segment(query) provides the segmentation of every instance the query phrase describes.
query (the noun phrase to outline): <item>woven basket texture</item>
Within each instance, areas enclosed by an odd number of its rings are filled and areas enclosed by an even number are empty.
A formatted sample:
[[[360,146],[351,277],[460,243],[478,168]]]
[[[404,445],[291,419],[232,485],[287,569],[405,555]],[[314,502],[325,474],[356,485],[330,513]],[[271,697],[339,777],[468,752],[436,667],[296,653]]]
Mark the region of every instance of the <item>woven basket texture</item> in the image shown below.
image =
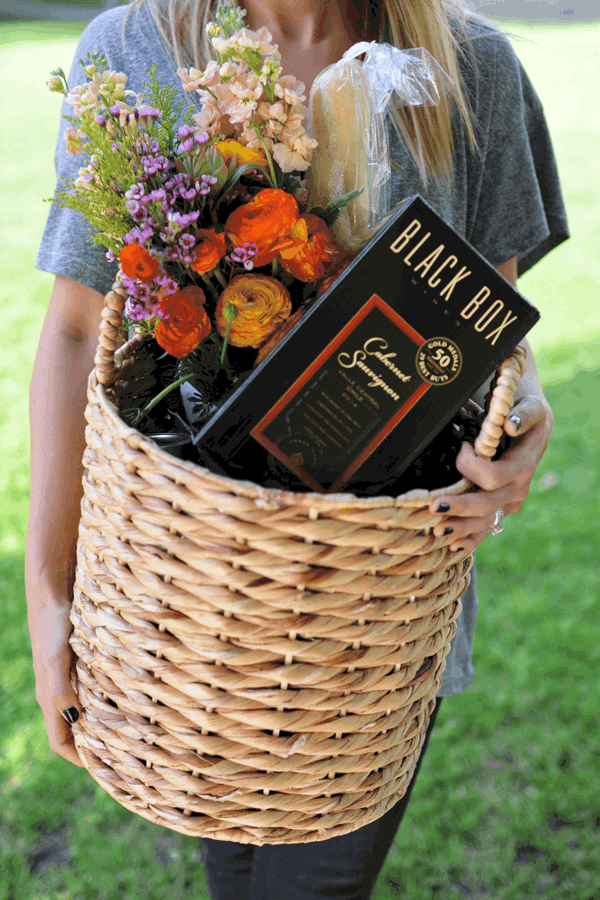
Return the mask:
[[[106,298],[95,368],[89,377],[83,488],[70,642],[76,658],[71,677],[83,714],[72,727],[78,753],[93,778],[123,807],[181,834],[258,845],[320,841],[351,832],[383,816],[405,793],[417,763],[470,576],[472,555],[448,550],[452,537],[437,538],[426,532],[443,519],[427,509],[435,496],[462,493],[472,487],[468,479],[432,492],[420,490],[395,498],[280,491],[217,475],[193,463],[176,459],[120,419],[112,386],[135,373],[139,335],[121,347],[117,335],[126,297],[118,281]],[[479,455],[493,456],[524,365],[525,352],[521,347],[501,366],[476,448]]]

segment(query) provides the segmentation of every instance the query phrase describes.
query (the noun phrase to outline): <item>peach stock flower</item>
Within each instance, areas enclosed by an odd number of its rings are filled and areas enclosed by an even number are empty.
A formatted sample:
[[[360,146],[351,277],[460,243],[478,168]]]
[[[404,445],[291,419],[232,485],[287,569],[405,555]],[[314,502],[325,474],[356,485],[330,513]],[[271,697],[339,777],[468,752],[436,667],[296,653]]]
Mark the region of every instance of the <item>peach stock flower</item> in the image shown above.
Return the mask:
[[[258,274],[244,274],[234,277],[219,298],[215,313],[216,327],[221,336],[225,336],[229,322],[224,313],[224,307],[228,302],[237,308],[237,315],[231,322],[229,334],[229,344],[238,347],[260,347],[273,332],[290,316],[292,306],[289,294],[285,286],[272,277]]]
[[[284,131],[281,135],[282,139],[273,149],[273,157],[281,169],[285,173],[293,171],[306,171],[310,163],[313,149],[318,146],[318,142],[310,137],[302,128],[289,132]]]
[[[183,82],[183,89],[187,92],[196,91],[200,92],[204,88],[212,89],[221,83],[220,70],[219,64],[216,61],[210,60],[204,72],[195,68],[186,69],[182,68],[177,69],[177,74]]]
[[[120,252],[119,257],[121,268],[125,275],[131,278],[135,278],[143,282],[150,282],[158,272],[160,268],[160,261],[148,251],[136,243],[132,243],[122,248]]]
[[[176,358],[181,359],[192,351],[211,333],[211,322],[203,306],[204,296],[201,290],[202,300],[197,293],[193,294],[188,291],[179,291],[160,300],[160,310],[169,318],[161,319],[156,328],[155,338],[160,347]]]
[[[193,248],[192,253],[194,260],[191,264],[191,268],[199,274],[202,275],[214,268],[222,258],[226,250],[226,239],[224,233],[217,233],[212,229],[199,229],[195,235],[200,242]]]
[[[84,132],[71,126],[68,126],[65,131],[64,139],[67,152],[72,155],[82,155],[83,143],[86,136]]]
[[[305,89],[305,85],[293,75],[280,76],[275,86],[275,95],[283,100],[291,106],[293,106],[307,99],[304,93]]]

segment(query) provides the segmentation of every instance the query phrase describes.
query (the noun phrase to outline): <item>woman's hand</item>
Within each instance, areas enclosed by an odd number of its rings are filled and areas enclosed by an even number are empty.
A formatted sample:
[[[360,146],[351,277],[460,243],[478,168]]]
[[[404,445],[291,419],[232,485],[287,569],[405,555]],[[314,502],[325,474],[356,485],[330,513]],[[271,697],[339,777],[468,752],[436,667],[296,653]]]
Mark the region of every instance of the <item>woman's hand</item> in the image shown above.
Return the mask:
[[[437,514],[439,503],[447,503],[450,509],[444,513],[444,521],[434,527],[433,534],[438,537],[442,536],[447,528],[453,528],[453,538],[449,549],[471,552],[489,535],[494,524],[496,510],[502,508],[506,516],[519,511],[528,493],[537,467],[548,445],[553,423],[552,412],[547,402],[539,396],[530,394],[521,398],[510,411],[504,423],[504,430],[511,438],[518,437],[517,441],[495,462],[476,456],[471,444],[463,443],[456,461],[456,467],[460,473],[480,487],[479,491],[458,496],[439,497],[430,504],[430,511]],[[517,414],[521,420],[521,426],[518,430],[510,416]]]
[[[48,605],[31,607],[28,613],[36,686],[36,699],[42,711],[51,751],[77,766],[85,768],[76,751],[70,726],[61,713],[66,709],[75,708],[80,715],[81,710],[78,700],[71,687],[69,676],[73,653],[68,641],[72,630],[70,619],[70,604],[65,603],[60,605],[53,603]]]

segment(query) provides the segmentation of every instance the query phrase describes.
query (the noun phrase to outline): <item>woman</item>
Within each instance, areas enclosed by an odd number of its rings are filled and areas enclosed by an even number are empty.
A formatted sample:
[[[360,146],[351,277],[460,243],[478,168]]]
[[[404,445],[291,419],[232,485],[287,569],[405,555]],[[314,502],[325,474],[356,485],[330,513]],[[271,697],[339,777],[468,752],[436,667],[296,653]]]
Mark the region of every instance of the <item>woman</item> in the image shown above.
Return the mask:
[[[455,82],[452,95],[437,108],[397,113],[403,138],[392,139],[394,200],[419,193],[511,282],[569,235],[556,170],[541,104],[507,40],[477,16],[466,19],[459,1],[419,0],[245,0],[246,25],[253,30],[266,25],[279,48],[284,72],[301,77],[308,92],[315,77],[359,40],[386,40],[400,47],[423,46],[430,51]],[[87,230],[77,213],[52,205],[36,267],[57,275],[37,354],[31,385],[31,508],[27,540],[26,581],[37,698],[45,719],[51,750],[81,767],[67,723],[77,718],[81,709],[68,681],[71,655],[68,643],[81,484],[87,378],[93,364],[104,294],[110,288],[116,270],[101,250],[86,241]],[[213,840],[203,840],[205,871],[214,900],[243,897],[297,900],[320,896],[369,897],[408,800],[408,794],[388,814],[352,834],[313,844],[254,847]],[[503,428],[516,440],[501,460],[492,463],[476,457],[469,445],[463,445],[456,467],[481,488],[480,492],[438,499],[430,508],[445,513],[445,521],[434,529],[435,536],[453,533],[452,549],[474,550],[502,519],[520,510],[550,437],[552,414],[541,387],[528,342],[527,371]],[[211,12],[202,0],[136,0],[130,9],[119,7],[98,17],[86,29],[74,58],[77,62],[90,49],[104,52],[110,69],[128,73],[128,88],[140,91],[150,65],[156,62],[165,83],[181,88],[176,69],[182,65],[202,68],[207,52],[203,27]],[[462,692],[474,681],[471,655],[477,605],[474,579],[466,594],[438,698]],[[58,141],[58,173],[73,177],[81,161],[64,152],[64,121]],[[71,87],[84,80],[76,61],[68,80]]]

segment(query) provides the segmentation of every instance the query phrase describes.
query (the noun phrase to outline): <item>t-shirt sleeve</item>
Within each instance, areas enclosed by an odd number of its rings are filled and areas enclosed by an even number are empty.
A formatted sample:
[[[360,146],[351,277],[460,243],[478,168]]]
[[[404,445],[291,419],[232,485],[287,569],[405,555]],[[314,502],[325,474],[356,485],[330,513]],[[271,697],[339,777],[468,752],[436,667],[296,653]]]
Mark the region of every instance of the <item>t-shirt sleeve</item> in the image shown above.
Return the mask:
[[[63,207],[51,202],[36,262],[35,268],[51,273],[64,275],[103,294],[111,290],[119,265],[108,261],[105,247],[92,245],[93,233],[81,213]],[[118,71],[123,71],[122,54],[118,52],[122,23],[122,9],[118,8],[100,15],[89,24],[80,38],[68,78],[68,84],[70,89],[89,80],[79,63],[79,59],[84,59],[87,52],[99,51],[105,54],[109,68]],[[54,160],[57,177],[56,192],[68,190],[62,178],[75,179],[78,175],[79,169],[89,163],[87,155],[74,155],[67,153],[64,140],[65,131],[69,124],[61,117]],[[62,116],[75,114],[72,107],[63,102]]]
[[[485,106],[484,115],[479,117],[485,128],[477,135],[481,152],[471,156],[470,211],[467,238],[492,265],[497,266],[516,255],[519,277],[555,247],[570,236],[555,157],[541,101],[508,40],[498,32],[490,37],[474,38],[475,48],[479,41],[486,45],[484,63],[480,62],[476,102]]]

